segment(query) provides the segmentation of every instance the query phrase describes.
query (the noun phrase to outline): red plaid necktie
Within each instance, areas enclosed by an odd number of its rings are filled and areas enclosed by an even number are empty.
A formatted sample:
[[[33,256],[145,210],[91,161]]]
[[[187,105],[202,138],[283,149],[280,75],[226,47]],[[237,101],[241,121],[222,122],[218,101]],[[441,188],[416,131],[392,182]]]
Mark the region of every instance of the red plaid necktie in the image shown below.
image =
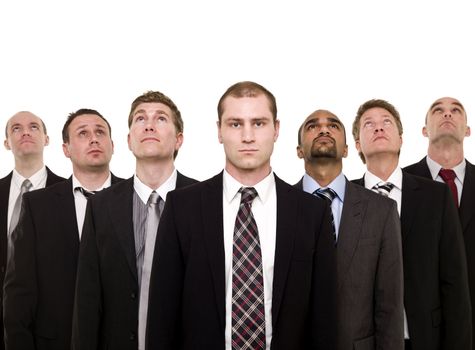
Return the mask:
[[[265,318],[263,277],[262,258],[257,226],[251,210],[252,202],[257,195],[256,190],[252,187],[246,187],[239,190],[241,194],[241,200],[235,223],[233,243],[233,260],[232,269],[233,273],[232,286],[232,350],[254,349],[252,350],[265,349]]]
[[[457,207],[458,207],[458,194],[457,187],[455,183],[456,174],[455,174],[454,170],[450,169],[440,169],[439,174],[445,183],[447,184],[450,189],[452,193],[453,198]]]

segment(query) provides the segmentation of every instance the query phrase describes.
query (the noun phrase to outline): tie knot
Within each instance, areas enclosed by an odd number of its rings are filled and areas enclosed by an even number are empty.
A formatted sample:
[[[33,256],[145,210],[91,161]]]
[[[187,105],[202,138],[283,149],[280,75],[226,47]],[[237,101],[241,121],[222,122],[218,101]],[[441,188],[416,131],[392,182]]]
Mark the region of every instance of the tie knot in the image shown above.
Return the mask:
[[[384,196],[388,197],[389,195],[389,194],[394,187],[395,186],[393,183],[389,182],[384,182],[382,181],[380,182],[374,186],[373,185],[373,190],[378,193]]]
[[[25,179],[22,184],[21,187],[21,192],[26,192],[30,191],[30,190],[32,187],[33,186],[30,180],[29,179]]]
[[[159,195],[156,191],[152,191],[152,192],[149,197],[148,202],[147,204],[149,205],[153,204],[157,204],[158,200],[160,196]]]
[[[248,204],[254,200],[258,194],[254,187],[242,187],[239,191],[241,194],[241,204]]]
[[[444,168],[440,169],[439,174],[441,177],[445,182],[452,181],[456,178],[456,175],[453,169],[442,169]]]
[[[313,194],[321,198],[328,200],[330,203],[331,204],[333,200],[337,195],[335,191],[332,189],[328,187],[324,189],[320,188],[314,191]]]
[[[81,192],[85,198],[88,198],[93,195],[97,193],[99,191],[90,191],[82,187],[77,187],[73,190]]]

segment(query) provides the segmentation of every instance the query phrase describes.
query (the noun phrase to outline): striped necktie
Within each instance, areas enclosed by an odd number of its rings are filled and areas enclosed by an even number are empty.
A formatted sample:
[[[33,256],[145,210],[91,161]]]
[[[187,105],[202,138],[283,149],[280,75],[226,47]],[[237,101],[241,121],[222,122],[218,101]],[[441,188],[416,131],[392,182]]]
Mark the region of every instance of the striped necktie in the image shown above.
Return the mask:
[[[330,207],[330,213],[332,224],[332,230],[333,230],[332,234],[335,241],[336,242],[337,241],[336,232],[333,213],[331,206],[334,198],[337,196],[336,192],[332,189],[328,187],[324,189],[320,188],[314,191],[313,194],[316,196],[325,200],[329,203]]]
[[[385,182],[381,181],[372,188],[373,191],[382,195],[386,197],[388,197],[391,191],[394,187],[395,185],[390,182]]]

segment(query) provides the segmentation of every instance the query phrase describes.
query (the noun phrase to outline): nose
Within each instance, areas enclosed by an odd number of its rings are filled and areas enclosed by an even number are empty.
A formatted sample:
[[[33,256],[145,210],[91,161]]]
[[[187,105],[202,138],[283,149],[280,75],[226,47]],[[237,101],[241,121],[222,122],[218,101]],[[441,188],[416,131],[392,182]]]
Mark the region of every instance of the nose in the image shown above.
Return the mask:
[[[246,143],[249,143],[254,141],[254,132],[251,126],[244,126],[242,130],[242,141]]]
[[[154,125],[152,121],[147,121],[145,125],[145,131],[148,132],[153,132],[155,129]]]
[[[444,118],[451,118],[451,114],[450,110],[448,110],[444,112]]]
[[[99,141],[96,134],[94,133],[92,133],[92,135],[90,139],[90,143],[91,145],[94,144],[98,144],[99,142]]]

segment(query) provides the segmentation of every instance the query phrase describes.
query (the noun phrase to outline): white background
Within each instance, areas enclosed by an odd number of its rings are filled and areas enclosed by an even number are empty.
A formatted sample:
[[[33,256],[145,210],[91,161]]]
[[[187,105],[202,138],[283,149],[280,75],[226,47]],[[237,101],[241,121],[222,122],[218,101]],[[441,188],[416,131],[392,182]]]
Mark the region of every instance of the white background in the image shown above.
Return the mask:
[[[62,177],[71,175],[71,163],[62,153],[60,133],[67,114],[80,108],[95,108],[111,122],[115,150],[110,169],[117,175],[127,178],[134,173],[135,161],[126,144],[128,112],[133,99],[147,90],[160,90],[173,99],[181,111],[185,122],[185,141],[176,161],[177,168],[185,174],[203,180],[220,171],[224,163],[224,153],[216,137],[217,101],[230,84],[243,80],[253,80],[267,87],[277,98],[281,131],[272,160],[273,168],[280,177],[293,184],[303,174],[303,162],[296,157],[297,129],[306,116],[316,109],[329,109],[340,117],[346,125],[350,153],[344,164],[344,171],[350,179],[361,176],[365,168],[358,157],[351,134],[351,124],[359,105],[370,98],[383,98],[394,104],[400,112],[404,126],[403,145],[400,164],[404,166],[419,160],[426,154],[427,140],[421,133],[425,114],[432,101],[443,96],[457,97],[465,106],[470,123],[475,112],[474,89],[475,77],[474,22],[470,1],[257,1],[63,1],[2,1],[0,5],[0,115],[2,138],[6,120],[17,111],[29,110],[43,118],[47,125],[51,143],[45,150],[45,163]],[[0,155],[0,176],[6,175],[13,167],[13,156],[1,146]],[[475,141],[473,136],[465,140],[465,156],[475,162]]]

